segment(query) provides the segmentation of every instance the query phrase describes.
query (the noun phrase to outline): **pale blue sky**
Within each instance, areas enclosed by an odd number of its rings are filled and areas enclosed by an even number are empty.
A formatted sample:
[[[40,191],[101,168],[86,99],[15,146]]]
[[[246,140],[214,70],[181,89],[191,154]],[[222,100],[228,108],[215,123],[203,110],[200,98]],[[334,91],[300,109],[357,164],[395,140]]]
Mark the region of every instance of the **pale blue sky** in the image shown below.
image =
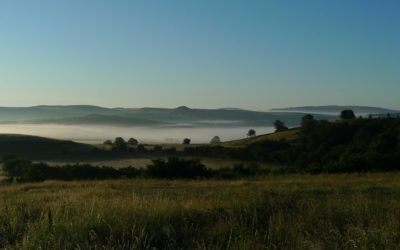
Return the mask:
[[[209,0],[142,0],[64,0],[1,0],[0,8],[0,106],[22,106],[42,104],[91,104],[112,107],[139,107],[146,106],[173,107],[183,105],[208,108],[225,107],[238,107],[259,110],[264,110],[275,107],[334,104],[347,104],[381,106],[400,109],[400,0],[337,0],[333,1],[313,0],[251,0],[227,0],[223,1]]]

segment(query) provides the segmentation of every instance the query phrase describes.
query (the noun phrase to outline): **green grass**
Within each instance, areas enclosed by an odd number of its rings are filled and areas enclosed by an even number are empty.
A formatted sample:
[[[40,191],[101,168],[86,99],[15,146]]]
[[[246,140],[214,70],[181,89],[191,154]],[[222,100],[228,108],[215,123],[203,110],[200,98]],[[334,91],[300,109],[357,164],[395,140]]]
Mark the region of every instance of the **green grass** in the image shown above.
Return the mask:
[[[296,139],[298,136],[299,130],[298,128],[294,128],[286,131],[270,133],[270,134],[261,135],[250,138],[247,138],[243,139],[224,142],[222,145],[225,147],[245,147],[255,143],[259,143],[264,141],[267,140],[277,141],[285,139],[285,140],[290,141]]]
[[[387,174],[345,175],[324,175],[314,176],[308,175],[274,176],[251,180],[225,181],[195,181],[125,180],[78,182],[58,182],[54,181],[34,184],[3,184],[0,188],[0,248],[15,249],[356,249],[398,249],[400,242],[400,174],[394,173]]]

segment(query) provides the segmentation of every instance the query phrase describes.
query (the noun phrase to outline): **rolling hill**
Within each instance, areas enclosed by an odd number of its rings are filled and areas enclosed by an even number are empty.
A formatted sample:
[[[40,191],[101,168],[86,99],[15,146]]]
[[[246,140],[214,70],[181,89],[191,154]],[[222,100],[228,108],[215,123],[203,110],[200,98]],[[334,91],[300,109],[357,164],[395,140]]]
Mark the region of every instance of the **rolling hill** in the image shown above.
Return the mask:
[[[93,146],[92,146],[71,141],[59,140],[41,137],[25,135],[7,134],[0,134],[0,157],[8,155],[14,155],[28,159],[48,159],[65,158],[85,156],[93,152]]]
[[[280,112],[284,111],[289,112],[300,112],[316,114],[338,114],[343,110],[348,109],[353,110],[356,114],[357,115],[380,114],[394,113],[398,113],[400,111],[396,110],[378,107],[358,106],[348,106],[330,105],[326,105],[324,106],[309,106],[295,107],[281,108],[271,109],[271,111],[276,111]]]
[[[184,106],[171,109],[165,108],[108,108],[86,105],[74,105],[70,106],[45,106],[23,107],[0,107],[0,123],[46,124],[50,123],[54,124],[95,125],[134,126],[160,126],[179,127],[183,126],[202,127],[222,127],[255,126],[271,126],[274,121],[278,119],[284,121],[288,127],[297,127],[302,117],[306,113],[314,114],[316,119],[335,120],[342,109],[351,109],[355,111],[357,115],[399,113],[399,111],[377,107],[351,106],[309,106],[274,109],[269,112],[252,111],[233,108],[211,109],[197,109]]]
[[[21,122],[19,123],[24,123],[33,124],[31,123],[40,124],[53,124],[76,125],[98,125],[125,126],[153,126],[168,125],[168,123],[160,121],[146,119],[126,116],[110,115],[93,114],[80,117],[63,118],[59,119],[36,120]]]
[[[183,125],[197,127],[216,127],[220,126],[227,127],[250,126],[270,126],[277,119],[283,120],[290,127],[297,126],[301,118],[304,114],[299,112],[265,112],[253,111],[229,108],[230,109],[194,109],[183,106],[174,109],[160,108],[141,108],[137,109],[127,108],[106,108],[94,106],[76,105],[74,106],[40,106],[21,108],[0,108],[0,123],[6,123],[43,124],[51,123],[56,124],[73,124],[108,125],[131,126],[174,126],[179,127]],[[324,119],[331,120],[337,118],[337,115],[317,115],[316,119]]]
[[[248,146],[252,144],[258,143],[269,140],[276,141],[282,140],[283,139],[289,141],[294,140],[298,137],[299,128],[294,128],[286,131],[270,133],[249,138],[240,139],[238,140],[228,141],[223,143],[222,146],[227,147],[244,147]]]

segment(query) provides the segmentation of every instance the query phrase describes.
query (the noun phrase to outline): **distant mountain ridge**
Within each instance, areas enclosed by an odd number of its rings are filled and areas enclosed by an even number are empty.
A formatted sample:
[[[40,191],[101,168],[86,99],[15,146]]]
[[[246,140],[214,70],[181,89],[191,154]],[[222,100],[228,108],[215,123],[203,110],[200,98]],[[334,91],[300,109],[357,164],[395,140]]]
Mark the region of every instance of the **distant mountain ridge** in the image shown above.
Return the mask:
[[[223,127],[254,126],[272,126],[273,122],[278,119],[284,121],[289,127],[298,126],[304,113],[313,113],[317,119],[335,120],[342,109],[352,109],[358,114],[363,114],[398,113],[398,111],[376,107],[352,106],[309,106],[274,109],[268,112],[254,111],[232,108],[208,109],[199,109],[182,106],[175,108],[108,108],[90,105],[71,105],[67,106],[57,105],[42,105],[30,107],[0,107],[0,123],[41,124],[89,125],[135,126],[143,126],[151,127],[156,126],[179,127],[185,126],[194,127],[215,127],[219,126]]]
[[[135,126],[145,126],[149,127],[156,126],[180,127],[182,126],[197,127],[214,127],[218,126],[225,127],[250,126],[271,126],[274,121],[278,119],[283,120],[289,126],[297,126],[299,123],[303,114],[294,112],[265,112],[245,110],[232,108],[214,109],[198,109],[182,106],[175,108],[107,108],[88,105],[54,106],[40,105],[42,106],[24,107],[0,107],[0,123],[44,124],[89,125]],[[316,119],[335,119],[336,115],[319,115]]]
[[[392,109],[385,108],[379,107],[359,106],[353,105],[325,105],[323,106],[305,106],[297,107],[279,108],[271,109],[271,111],[282,111],[299,112],[322,113],[339,113],[343,110],[345,109],[349,109],[353,110],[356,114],[377,114],[392,113],[396,113],[400,112],[400,111]]]

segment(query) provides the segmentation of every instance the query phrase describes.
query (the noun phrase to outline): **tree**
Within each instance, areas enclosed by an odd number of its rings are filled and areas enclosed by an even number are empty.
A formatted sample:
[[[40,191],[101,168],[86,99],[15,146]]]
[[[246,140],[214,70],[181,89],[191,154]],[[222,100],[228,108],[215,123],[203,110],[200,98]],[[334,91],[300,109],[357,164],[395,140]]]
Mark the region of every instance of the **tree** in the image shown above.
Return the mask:
[[[191,139],[187,138],[186,137],[183,141],[183,144],[187,145],[191,143]]]
[[[138,145],[139,142],[137,142],[139,141],[134,138],[130,138],[127,143],[129,145],[134,146]]]
[[[122,151],[126,149],[127,144],[125,140],[121,137],[116,137],[118,138],[115,138],[113,146],[113,149],[118,151]]]
[[[342,110],[340,115],[340,119],[345,120],[352,120],[356,118],[356,117],[353,110]]]
[[[210,144],[214,145],[218,145],[221,144],[221,141],[219,136],[215,136],[211,139]]]
[[[304,116],[303,115],[301,122],[301,127],[306,130],[310,129],[314,127],[315,127],[316,123],[317,123],[313,116],[313,115],[308,114]]]
[[[374,138],[371,142],[370,147],[375,150],[379,152],[390,152],[395,151],[398,143],[397,135],[392,131],[387,131],[385,132],[374,137]]]
[[[288,127],[286,127],[283,121],[277,120],[274,122],[274,126],[276,130],[275,132],[278,132],[288,130]]]
[[[102,143],[105,145],[112,145],[113,144],[111,140],[107,140]]]
[[[254,129],[250,129],[247,134],[248,137],[255,137],[256,135],[256,131]]]
[[[366,127],[362,127],[356,131],[353,138],[353,143],[355,147],[359,147],[360,148],[369,146],[370,143],[373,136],[373,135],[370,130]]]
[[[167,160],[153,160],[152,164],[147,166],[146,172],[145,172],[147,176],[154,178],[162,178],[169,179],[182,178],[186,179],[203,177],[207,177],[211,173],[207,169],[200,161],[196,160],[188,159],[190,160],[175,158],[172,157]]]

